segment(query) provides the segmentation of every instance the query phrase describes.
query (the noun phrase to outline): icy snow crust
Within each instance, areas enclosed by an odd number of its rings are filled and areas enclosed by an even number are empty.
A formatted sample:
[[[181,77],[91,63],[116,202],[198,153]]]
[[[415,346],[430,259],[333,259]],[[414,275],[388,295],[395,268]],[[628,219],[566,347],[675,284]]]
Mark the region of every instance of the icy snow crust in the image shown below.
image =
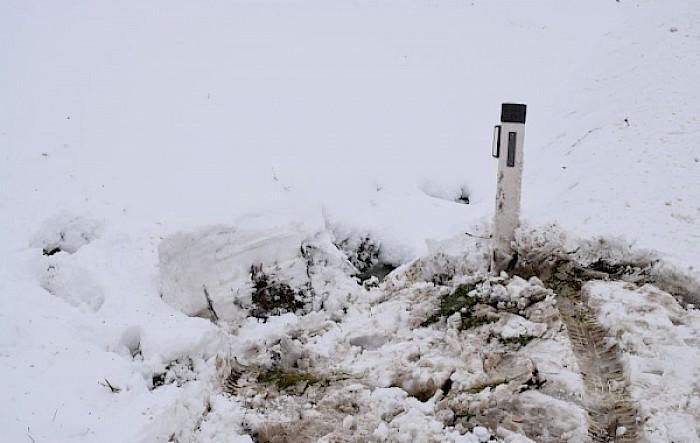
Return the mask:
[[[700,318],[700,200],[698,151],[700,8],[696,0],[621,0],[421,2],[206,1],[34,2],[7,0],[0,3],[0,399],[0,442],[61,442],[442,441],[468,442],[589,441],[590,413],[603,410],[582,371],[550,272],[561,259],[600,274],[581,282],[578,306],[594,318],[624,369],[623,387],[637,417],[639,440],[651,442],[700,442]],[[521,268],[512,275],[493,276],[487,272],[496,165],[489,156],[491,129],[505,100],[529,104],[521,232],[517,240]],[[282,287],[294,302],[265,314],[255,303],[273,298]],[[462,287],[464,311],[438,315],[442,303]],[[632,431],[620,426],[610,430],[622,442]],[[281,389],[276,383],[284,375],[297,382]]]

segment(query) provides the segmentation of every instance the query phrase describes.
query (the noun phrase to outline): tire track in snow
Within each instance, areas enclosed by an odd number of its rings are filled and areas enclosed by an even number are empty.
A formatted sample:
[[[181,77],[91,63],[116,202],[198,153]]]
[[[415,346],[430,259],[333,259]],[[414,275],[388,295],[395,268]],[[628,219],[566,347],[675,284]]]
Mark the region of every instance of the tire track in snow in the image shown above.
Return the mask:
[[[557,303],[562,320],[566,325],[574,353],[577,359],[585,386],[584,400],[589,418],[588,431],[593,442],[606,442],[627,443],[640,442],[637,418],[637,408],[629,395],[629,387],[620,357],[619,345],[607,341],[606,332],[582,299],[581,292],[569,289],[560,291]]]

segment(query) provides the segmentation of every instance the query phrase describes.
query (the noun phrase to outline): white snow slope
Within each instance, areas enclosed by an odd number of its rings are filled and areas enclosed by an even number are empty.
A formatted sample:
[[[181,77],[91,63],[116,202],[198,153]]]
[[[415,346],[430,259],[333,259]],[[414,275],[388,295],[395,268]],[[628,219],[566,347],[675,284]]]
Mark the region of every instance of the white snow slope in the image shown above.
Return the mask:
[[[382,1],[244,0],[165,1],[3,0],[0,4],[0,436],[1,442],[214,442],[287,441],[587,441],[582,381],[550,293],[531,308],[522,293],[541,293],[541,281],[486,275],[488,243],[465,235],[487,236],[493,212],[496,164],[490,156],[491,133],[503,102],[528,103],[521,241],[538,243],[543,238],[575,250],[595,236],[609,239],[590,254],[659,256],[664,270],[696,284],[700,279],[700,4],[695,0]],[[596,282],[586,286],[587,302],[621,349],[645,442],[700,442],[700,313],[651,285]],[[521,310],[473,331],[459,331],[452,319],[421,328],[442,297],[462,283],[476,281],[483,297],[505,296]],[[261,321],[253,317],[252,264],[296,290],[314,291],[304,308]],[[311,372],[326,380],[289,392],[255,382],[255,372],[277,365]],[[383,264],[403,265],[382,283],[358,284],[353,275],[364,251]],[[487,411],[491,400],[509,403],[512,415],[474,427],[460,424],[461,412]],[[545,389],[518,392],[518,377],[500,367],[505,358],[513,367],[546,373]],[[233,389],[222,381],[238,363],[245,368]],[[524,334],[534,340],[520,349],[506,343]]]

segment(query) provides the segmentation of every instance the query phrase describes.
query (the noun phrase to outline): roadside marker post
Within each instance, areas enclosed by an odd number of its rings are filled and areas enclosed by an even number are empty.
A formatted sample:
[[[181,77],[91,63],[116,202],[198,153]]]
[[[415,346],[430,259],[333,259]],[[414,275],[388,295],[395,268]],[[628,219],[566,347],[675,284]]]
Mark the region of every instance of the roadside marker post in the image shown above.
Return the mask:
[[[491,257],[491,271],[498,273],[507,270],[516,257],[511,245],[515,239],[515,231],[519,224],[522,176],[524,161],[524,140],[526,113],[526,104],[503,103],[501,110],[501,124],[494,127],[492,154],[498,161],[496,204],[495,210]]]

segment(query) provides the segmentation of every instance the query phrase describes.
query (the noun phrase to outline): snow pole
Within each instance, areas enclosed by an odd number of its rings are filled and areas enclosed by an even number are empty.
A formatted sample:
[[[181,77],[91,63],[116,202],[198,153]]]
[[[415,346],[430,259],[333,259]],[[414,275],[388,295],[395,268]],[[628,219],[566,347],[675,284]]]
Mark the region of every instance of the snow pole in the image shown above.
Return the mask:
[[[512,245],[515,239],[515,231],[519,224],[523,158],[524,136],[526,113],[526,104],[503,103],[501,110],[501,123],[494,128],[492,155],[498,159],[497,187],[491,257],[491,271],[498,273],[508,269],[517,258],[513,250]]]

